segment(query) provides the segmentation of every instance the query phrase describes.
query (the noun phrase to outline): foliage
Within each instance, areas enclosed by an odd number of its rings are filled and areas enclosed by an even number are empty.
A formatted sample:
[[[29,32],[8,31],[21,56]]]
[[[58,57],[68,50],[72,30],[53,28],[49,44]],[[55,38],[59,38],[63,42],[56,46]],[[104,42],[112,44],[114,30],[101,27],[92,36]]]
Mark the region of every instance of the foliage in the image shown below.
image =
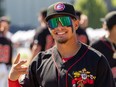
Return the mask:
[[[111,0],[112,6],[115,7],[116,7],[116,0]]]
[[[75,0],[74,6],[76,10],[81,11],[83,13],[88,16],[89,20],[89,26],[93,28],[96,28],[101,27],[100,17],[101,18],[103,18],[107,12],[107,8],[104,1],[102,0]]]

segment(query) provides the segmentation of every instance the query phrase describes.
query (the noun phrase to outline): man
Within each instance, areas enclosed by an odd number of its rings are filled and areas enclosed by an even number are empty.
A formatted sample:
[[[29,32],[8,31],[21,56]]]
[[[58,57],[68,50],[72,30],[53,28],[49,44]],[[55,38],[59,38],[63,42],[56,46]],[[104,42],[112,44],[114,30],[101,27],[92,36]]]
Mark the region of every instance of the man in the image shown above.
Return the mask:
[[[4,16],[0,18],[0,51],[1,49],[0,54],[0,62],[5,63],[6,64],[8,68],[10,68],[12,63],[12,51],[13,53],[12,43],[10,39],[8,39],[12,37],[8,37],[9,28],[10,22],[7,17]]]
[[[81,26],[80,23],[82,19],[81,18],[82,12],[78,11],[76,11],[77,18],[79,19],[79,24],[80,26],[79,26],[77,31],[76,31],[78,39],[82,42],[88,45],[90,45],[90,42],[88,36],[86,32]]]
[[[108,63],[102,54],[98,52],[94,52],[91,48],[86,46],[78,41],[76,35],[76,30],[79,26],[79,22],[76,18],[74,7],[70,4],[63,2],[59,2],[50,6],[47,11],[47,15],[46,20],[49,30],[55,41],[55,46],[48,50],[43,52],[40,52],[34,59],[29,68],[29,74],[27,74],[24,80],[19,84],[18,79],[21,74],[25,74],[27,73],[26,69],[28,68],[23,66],[22,65],[27,61],[20,61],[20,55],[18,55],[9,75],[9,87],[21,87],[20,84],[23,87],[115,87],[115,86],[112,74],[110,69]]]
[[[93,47],[98,50],[102,53],[104,54],[108,61],[110,65],[113,75],[113,76],[115,79],[116,82],[116,11],[111,11],[113,12],[108,13],[105,17],[104,21],[106,22],[107,29],[109,32],[109,36],[108,37],[104,37],[101,39],[95,42],[92,46]]]
[[[9,29],[10,21],[7,19],[8,18],[4,16],[0,18],[0,70],[1,68],[0,75],[0,87],[6,87],[6,85],[8,74],[12,64],[12,55],[13,49],[11,40],[8,38],[12,38],[9,36]]]
[[[52,36],[51,36],[45,21],[45,18],[47,14],[47,9],[42,9],[44,10],[41,10],[38,17],[38,21],[40,22],[40,27],[36,29],[36,33],[35,34],[34,39],[31,45],[32,54],[33,58],[38,52],[47,50],[48,49],[52,47],[54,42]]]

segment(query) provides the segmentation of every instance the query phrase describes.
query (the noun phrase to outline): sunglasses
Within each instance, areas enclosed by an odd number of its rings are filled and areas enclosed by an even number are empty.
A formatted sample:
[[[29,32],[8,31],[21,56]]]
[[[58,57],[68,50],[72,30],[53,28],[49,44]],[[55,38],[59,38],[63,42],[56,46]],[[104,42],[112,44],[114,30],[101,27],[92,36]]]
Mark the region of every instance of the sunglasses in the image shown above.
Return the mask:
[[[53,18],[49,20],[48,21],[48,26],[52,29],[59,27],[58,26],[59,21],[60,22],[62,26],[72,26],[72,22],[70,17],[66,16],[61,16],[63,17],[59,17]]]

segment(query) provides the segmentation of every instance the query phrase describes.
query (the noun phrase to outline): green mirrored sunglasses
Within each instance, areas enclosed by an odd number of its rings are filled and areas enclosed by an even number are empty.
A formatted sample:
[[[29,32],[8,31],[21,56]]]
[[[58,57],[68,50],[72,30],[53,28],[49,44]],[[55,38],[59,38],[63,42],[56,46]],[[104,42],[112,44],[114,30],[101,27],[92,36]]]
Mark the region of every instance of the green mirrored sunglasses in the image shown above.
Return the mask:
[[[52,19],[48,20],[48,26],[52,29],[59,27],[58,26],[58,22],[60,22],[62,26],[71,26],[72,24],[71,18],[68,16],[63,16],[59,17],[51,18]]]

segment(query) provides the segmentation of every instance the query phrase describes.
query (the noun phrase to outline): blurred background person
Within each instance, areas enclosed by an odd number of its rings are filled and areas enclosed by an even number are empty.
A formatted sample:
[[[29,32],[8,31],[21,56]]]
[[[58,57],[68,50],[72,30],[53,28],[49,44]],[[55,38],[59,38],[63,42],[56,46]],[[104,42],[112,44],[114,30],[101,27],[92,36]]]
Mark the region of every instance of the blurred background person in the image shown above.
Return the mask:
[[[90,27],[86,29],[86,31],[88,35],[90,41],[90,45],[91,45],[98,40],[103,37],[108,37],[109,36],[109,32],[106,25],[106,20],[105,22],[104,18],[100,18],[101,26],[101,27],[96,29],[90,28]]]
[[[12,55],[13,51],[12,42],[11,39],[10,41],[11,35],[9,31],[10,24],[10,20],[8,20],[8,18],[4,16],[5,17],[1,17],[0,20],[0,87],[6,87],[7,86],[6,82],[7,84],[7,77],[12,64]]]
[[[40,26],[36,29],[33,41],[30,47],[32,52],[32,58],[40,51],[44,51],[52,47],[54,43],[52,36],[51,36],[45,21],[45,18],[47,13],[47,9],[42,9],[39,13],[38,17],[38,21],[40,24]]]
[[[104,31],[103,36],[108,37],[109,35],[109,31],[106,24],[106,20],[104,18],[100,18],[100,20],[102,24],[101,23],[101,28],[100,29]],[[102,31],[101,30],[101,32],[102,32]]]
[[[76,11],[76,15],[79,20],[79,28],[76,30],[77,36],[81,42],[85,43],[85,44],[89,45],[90,43],[88,36],[85,30],[85,29],[82,28],[86,28],[84,24],[83,24],[80,22],[84,19],[81,19],[82,12],[78,11]]]
[[[86,30],[88,27],[88,23],[89,23],[87,15],[83,14],[81,14],[80,17],[80,27],[84,30]]]
[[[92,44],[92,47],[96,49],[105,55],[107,59],[109,62],[113,75],[115,79],[116,82],[116,11],[111,11],[113,12],[110,12],[106,15],[104,19],[106,23],[107,28],[109,32],[109,36],[108,37],[104,37]]]
[[[9,36],[8,38],[9,33],[9,31],[10,21],[5,17],[1,17],[0,20],[0,51],[1,49],[0,54],[0,62],[2,62],[6,64],[8,69],[9,68],[10,68],[12,64],[12,52],[13,54],[12,42],[9,38],[12,38]]]

